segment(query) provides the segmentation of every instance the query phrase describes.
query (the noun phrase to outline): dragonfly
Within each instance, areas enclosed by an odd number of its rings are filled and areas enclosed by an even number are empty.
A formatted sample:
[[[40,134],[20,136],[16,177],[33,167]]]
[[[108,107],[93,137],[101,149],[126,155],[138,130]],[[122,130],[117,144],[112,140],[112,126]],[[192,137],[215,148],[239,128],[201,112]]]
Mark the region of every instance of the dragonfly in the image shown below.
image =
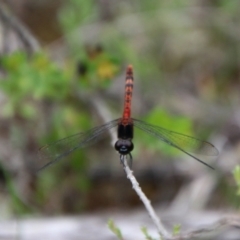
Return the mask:
[[[40,158],[45,160],[46,162],[38,171],[42,170],[66,157],[77,150],[88,146],[100,140],[106,132],[108,132],[115,127],[117,127],[117,135],[118,139],[115,144],[115,149],[120,155],[120,159],[125,156],[129,156],[132,162],[132,157],[131,153],[134,148],[134,145],[132,141],[134,136],[134,128],[137,128],[155,137],[159,140],[177,149],[210,168],[215,169],[205,162],[193,155],[195,153],[210,156],[218,156],[218,150],[211,143],[180,133],[169,130],[159,126],[153,125],[143,121],[131,117],[131,106],[133,91],[133,83],[134,79],[133,74],[133,69],[132,65],[128,65],[126,70],[125,87],[124,108],[122,117],[93,128],[85,132],[81,132],[76,134],[46,145],[39,149]]]

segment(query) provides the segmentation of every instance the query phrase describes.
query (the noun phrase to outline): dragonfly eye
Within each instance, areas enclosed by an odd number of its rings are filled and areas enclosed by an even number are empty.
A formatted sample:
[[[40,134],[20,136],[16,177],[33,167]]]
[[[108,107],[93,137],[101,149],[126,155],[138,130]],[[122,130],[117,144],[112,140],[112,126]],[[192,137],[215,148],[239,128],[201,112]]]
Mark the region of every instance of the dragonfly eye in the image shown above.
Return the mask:
[[[117,150],[120,154],[125,155],[129,154],[134,148],[134,146],[131,140],[125,139],[120,139],[115,143],[115,146],[116,152]]]

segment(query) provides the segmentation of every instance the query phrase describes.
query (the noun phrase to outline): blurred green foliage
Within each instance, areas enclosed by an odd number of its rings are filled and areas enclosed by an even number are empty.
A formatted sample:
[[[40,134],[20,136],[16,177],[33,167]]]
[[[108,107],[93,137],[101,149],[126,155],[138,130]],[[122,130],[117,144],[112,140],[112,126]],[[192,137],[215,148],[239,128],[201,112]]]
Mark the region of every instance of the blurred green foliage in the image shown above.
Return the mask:
[[[234,168],[233,172],[233,176],[237,186],[237,195],[240,196],[240,166],[238,165]]]
[[[99,45],[93,46],[89,46],[87,45],[83,48],[85,49],[84,53],[81,57],[81,59],[77,61],[77,67],[76,72],[81,81],[79,81],[79,87],[82,89],[92,91],[98,89],[102,89],[100,88],[106,89],[110,84],[115,75],[119,72],[120,66],[119,68],[120,61],[118,57],[106,51],[103,46]]]
[[[64,32],[68,32],[75,29],[80,26],[78,25],[83,25],[84,23],[88,23],[95,20],[98,12],[94,1],[90,0],[89,1],[81,0],[70,0],[64,4],[64,6],[61,10],[59,15],[59,19],[63,28]]]
[[[69,76],[63,71],[59,69],[56,64],[51,61],[42,53],[37,53],[29,59],[25,52],[16,52],[11,55],[2,57],[1,62],[4,69],[7,73],[0,83],[1,89],[9,96],[11,96],[4,108],[3,112],[6,117],[11,117],[15,114],[18,114],[23,117],[30,118],[36,117],[36,110],[31,100],[50,99],[54,99],[55,101],[59,101],[65,98],[69,92]]]
[[[194,135],[193,132],[193,127],[192,122],[189,118],[181,116],[178,116],[170,114],[167,110],[159,107],[157,107],[153,109],[144,117],[144,121],[151,124],[158,126],[160,126],[166,129],[185,134],[190,136]],[[156,152],[157,151],[160,153],[164,154],[167,156],[174,156],[179,155],[179,150],[176,149],[163,142],[158,139],[156,140],[153,136],[142,131],[140,131],[136,129],[135,147],[139,152],[141,147],[150,151]],[[183,148],[188,149],[188,146],[182,146]]]
[[[65,64],[61,67],[53,61],[43,52],[39,52],[29,57],[25,52],[14,52],[12,55],[1,56],[1,66],[5,73],[0,80],[0,87],[5,96],[6,100],[3,109],[2,114],[5,119],[21,119],[25,122],[26,128],[21,126],[13,125],[11,127],[19,130],[21,145],[21,151],[28,151],[28,141],[31,145],[41,146],[80,131],[91,128],[91,110],[85,104],[86,98],[95,92],[106,89],[110,85],[111,81],[118,72],[119,66],[117,61],[103,50],[99,51],[84,49],[86,58],[81,60],[85,65],[85,69],[84,74],[78,71],[78,64],[73,62]],[[78,151],[67,158],[69,159],[64,164],[64,168],[55,168],[55,171],[45,171],[39,175],[38,181],[36,185],[35,194],[36,198],[34,201],[40,206],[44,206],[45,203],[50,201],[50,196],[54,197],[51,193],[55,191],[55,194],[61,194],[59,187],[59,179],[64,178],[71,172],[72,177],[65,183],[75,186],[76,190],[83,193],[87,191],[91,185],[86,175],[86,170],[89,164],[83,151]],[[9,191],[12,197],[14,209],[22,209],[21,201],[16,201],[17,198],[10,178],[8,178]],[[36,168],[40,168],[43,164],[37,157],[37,149],[35,149],[36,153],[31,164],[36,165]],[[84,205],[84,196],[81,200],[77,202],[76,209],[81,210]],[[35,135],[35,139],[29,136]],[[84,94],[82,98],[78,95]],[[21,139],[25,136],[26,139]]]
[[[27,205],[27,203],[22,200],[19,196],[16,189],[14,182],[11,175],[10,176],[9,172],[4,169],[0,163],[0,168],[1,172],[4,176],[4,178],[6,182],[6,188],[9,195],[9,199],[10,205],[12,209],[11,209],[13,213],[19,215],[28,213],[28,214],[32,211],[31,207]]]

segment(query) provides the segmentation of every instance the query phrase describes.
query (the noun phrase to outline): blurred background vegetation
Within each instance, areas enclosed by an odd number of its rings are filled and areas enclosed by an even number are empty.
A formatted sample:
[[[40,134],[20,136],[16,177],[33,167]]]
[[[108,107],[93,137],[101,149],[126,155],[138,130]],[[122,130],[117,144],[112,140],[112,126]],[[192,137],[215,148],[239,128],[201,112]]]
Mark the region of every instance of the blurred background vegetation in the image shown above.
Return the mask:
[[[240,94],[240,37],[239,33],[240,17],[240,2],[232,0],[147,1],[73,0],[34,1],[26,0],[7,0],[0,3],[26,26],[39,42],[38,50],[20,44],[17,48],[13,38],[9,38],[1,47],[0,74],[0,197],[2,218],[27,213],[45,213],[50,214],[77,213],[108,208],[126,208],[139,205],[138,197],[132,192],[130,184],[126,181],[118,157],[111,145],[110,136],[90,147],[77,152],[66,159],[36,175],[35,170],[43,164],[37,156],[39,147],[78,132],[82,132],[116,118],[121,117],[123,105],[125,67],[131,63],[134,67],[135,82],[133,97],[133,117],[179,132],[212,142],[220,151],[219,158],[211,161],[217,170],[213,173],[193,160],[162,145],[155,139],[137,131],[134,138],[135,149],[133,153],[135,173],[148,197],[155,203],[170,205],[184,186],[201,174],[210,174],[215,176],[203,207],[231,209],[238,207],[237,185],[231,172],[239,162],[240,130]],[[239,170],[235,170],[235,179],[238,179]],[[3,26],[7,21],[0,18]],[[4,41],[4,30],[1,34]]]

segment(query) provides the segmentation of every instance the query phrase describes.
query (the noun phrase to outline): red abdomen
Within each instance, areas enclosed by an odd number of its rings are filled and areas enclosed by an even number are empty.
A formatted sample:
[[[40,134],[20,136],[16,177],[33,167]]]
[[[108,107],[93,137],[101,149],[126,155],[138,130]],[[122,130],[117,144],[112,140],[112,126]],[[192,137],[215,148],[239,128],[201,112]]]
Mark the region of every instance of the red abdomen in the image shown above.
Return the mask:
[[[122,120],[122,124],[124,124],[124,125],[129,123],[131,116],[131,104],[133,88],[133,69],[132,65],[128,65],[126,72],[125,89],[124,107]]]

